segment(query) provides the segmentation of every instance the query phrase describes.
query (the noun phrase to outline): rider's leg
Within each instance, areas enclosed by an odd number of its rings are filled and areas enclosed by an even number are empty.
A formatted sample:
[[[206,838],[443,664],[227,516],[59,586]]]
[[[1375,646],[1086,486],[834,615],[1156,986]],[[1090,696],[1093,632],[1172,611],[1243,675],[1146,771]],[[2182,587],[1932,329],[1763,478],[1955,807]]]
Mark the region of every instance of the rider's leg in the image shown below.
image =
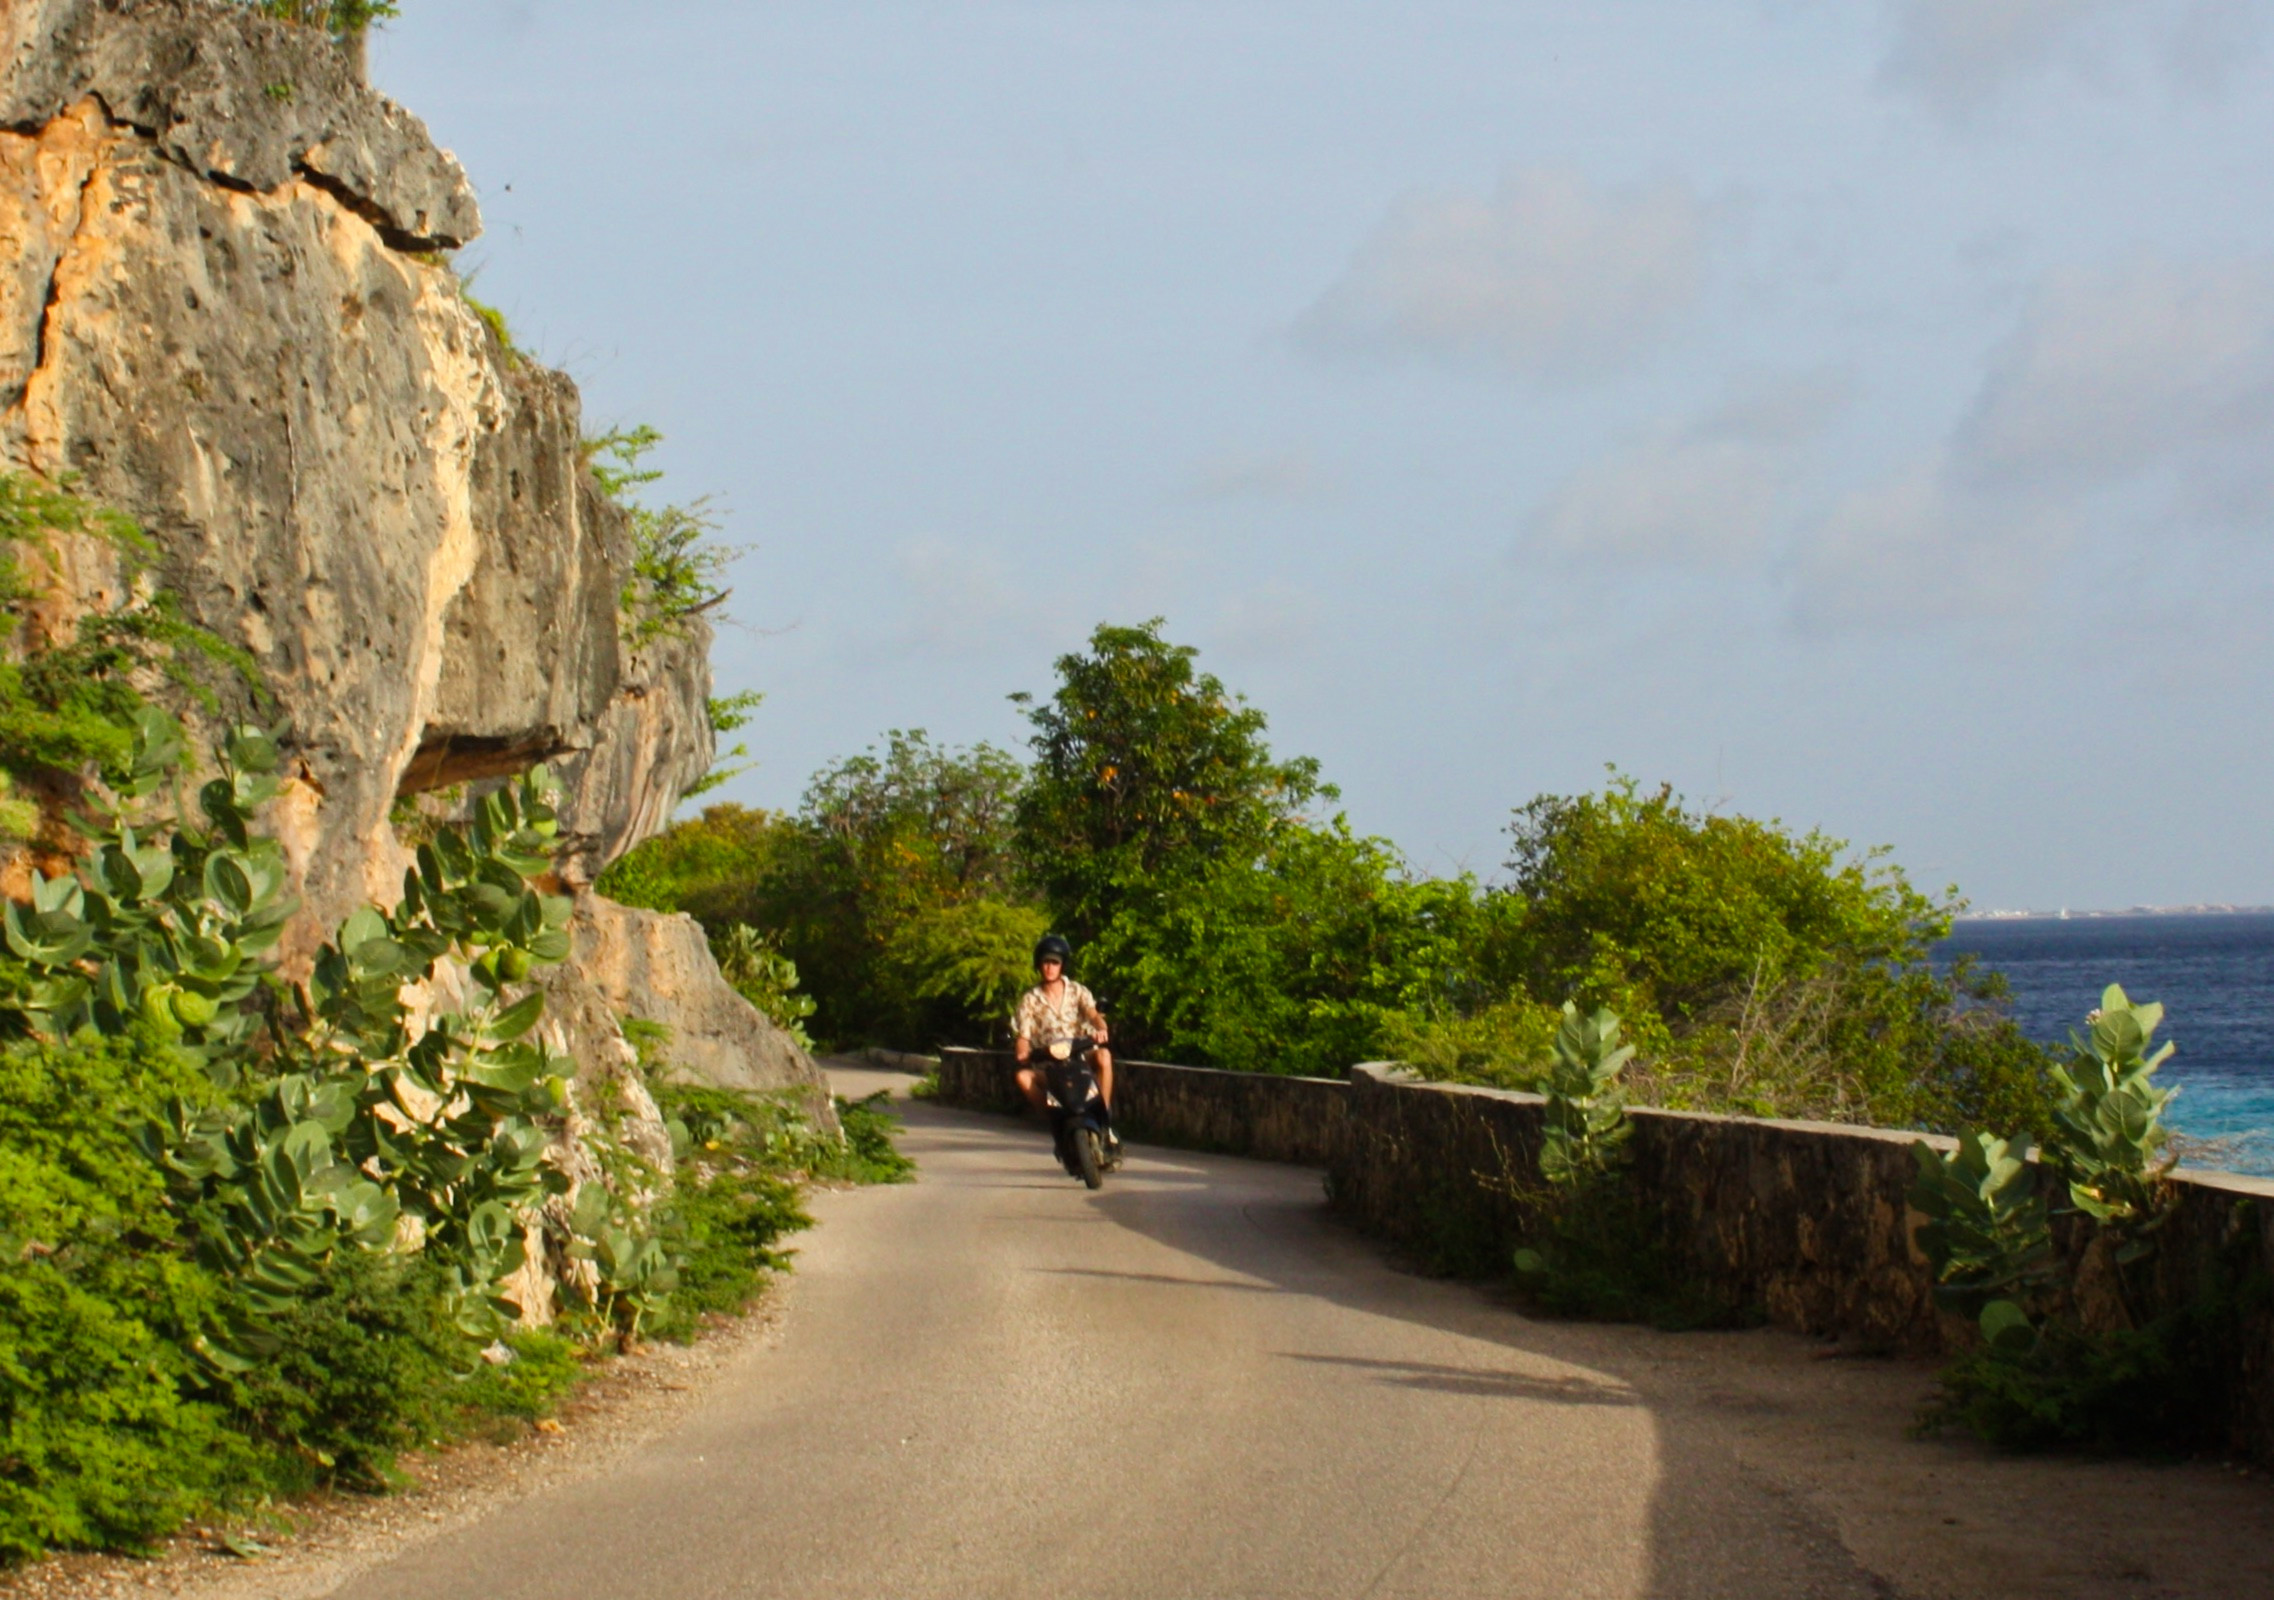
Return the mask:
[[[1032,1107],[1038,1111],[1047,1111],[1047,1101],[1042,1074],[1034,1068],[1021,1066],[1016,1072],[1015,1079],[1018,1087]]]
[[[1093,1056],[1101,1095],[1110,1114],[1113,1103],[1113,1064],[1110,1050],[1101,1046],[1095,1049]]]

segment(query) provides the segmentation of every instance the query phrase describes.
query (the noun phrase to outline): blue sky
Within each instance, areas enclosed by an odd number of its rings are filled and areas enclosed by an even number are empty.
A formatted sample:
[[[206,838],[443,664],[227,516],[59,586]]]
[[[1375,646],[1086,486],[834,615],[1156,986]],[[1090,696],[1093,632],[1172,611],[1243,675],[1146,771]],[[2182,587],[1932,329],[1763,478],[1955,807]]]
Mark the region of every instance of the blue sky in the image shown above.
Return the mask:
[[[1593,4],[670,4],[410,0],[373,48],[373,81],[420,113],[475,177],[490,231],[465,256],[522,341],[580,379],[590,421],[656,424],[673,494],[714,496],[743,555],[715,661],[721,688],[765,691],[737,800],[786,807],[815,768],[899,726],[1017,746],[1012,690],[1038,690],[1095,623],[1152,617],[1269,714],[1277,747],[1321,757],[1356,827],[1393,838],[1420,868],[1495,870],[1508,811],[1538,792],[1594,786],[1608,763],[1711,803],[1892,847],[1914,877],[1991,907],[2274,900],[2274,539],[2274,0],[1598,0]]]

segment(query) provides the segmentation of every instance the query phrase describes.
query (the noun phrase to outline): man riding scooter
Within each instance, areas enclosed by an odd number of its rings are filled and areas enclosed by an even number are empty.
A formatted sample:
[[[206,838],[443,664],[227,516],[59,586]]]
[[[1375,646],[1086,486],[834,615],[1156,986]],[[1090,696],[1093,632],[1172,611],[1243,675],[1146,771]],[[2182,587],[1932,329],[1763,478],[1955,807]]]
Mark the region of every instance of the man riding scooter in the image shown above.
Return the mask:
[[[1032,1060],[1034,1052],[1086,1037],[1097,1045],[1089,1055],[1109,1117],[1113,1098],[1112,1054],[1105,1048],[1107,1025],[1090,990],[1066,975],[1073,951],[1066,938],[1051,932],[1038,941],[1033,958],[1040,981],[1023,994],[1011,1019],[1017,1086],[1035,1108],[1048,1115],[1048,1098],[1044,1073]],[[1108,1128],[1105,1151],[1109,1164],[1119,1165],[1120,1141]]]

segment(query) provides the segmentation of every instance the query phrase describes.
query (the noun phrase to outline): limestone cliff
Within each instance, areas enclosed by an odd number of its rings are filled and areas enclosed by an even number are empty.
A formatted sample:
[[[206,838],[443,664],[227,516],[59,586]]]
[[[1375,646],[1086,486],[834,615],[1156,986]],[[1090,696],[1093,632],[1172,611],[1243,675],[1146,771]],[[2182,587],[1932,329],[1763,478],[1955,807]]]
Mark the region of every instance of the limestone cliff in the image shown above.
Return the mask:
[[[321,36],[208,0],[0,0],[0,463],[59,477],[138,518],[162,550],[161,579],[195,620],[251,651],[276,698],[293,778],[272,819],[299,876],[306,909],[285,951],[298,960],[362,900],[392,901],[406,860],[389,818],[398,798],[549,763],[565,779],[563,881],[583,892],[606,863],[656,828],[710,760],[708,631],[699,621],[638,651],[627,643],[619,611],[632,553],[625,521],[585,469],[574,383],[504,348],[466,303],[444,254],[479,232],[479,210],[463,171],[411,115],[359,83]],[[814,1088],[818,1074],[795,1049],[762,1051],[739,1079],[754,1086]],[[685,1005],[741,1005],[705,956],[674,968]],[[647,916],[588,907],[586,922]]]

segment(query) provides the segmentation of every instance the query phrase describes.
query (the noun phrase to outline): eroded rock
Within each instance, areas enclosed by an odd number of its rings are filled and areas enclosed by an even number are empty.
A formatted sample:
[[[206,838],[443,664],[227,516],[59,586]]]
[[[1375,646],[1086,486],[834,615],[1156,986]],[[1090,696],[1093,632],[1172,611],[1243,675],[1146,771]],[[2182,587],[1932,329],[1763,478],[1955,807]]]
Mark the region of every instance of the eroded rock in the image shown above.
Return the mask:
[[[440,248],[473,238],[479,213],[462,170],[411,115],[361,85],[321,35],[208,0],[17,0],[0,7],[0,464],[60,479],[140,520],[162,552],[157,576],[194,620],[251,654],[273,699],[261,707],[244,692],[220,714],[278,721],[292,779],[268,819],[284,843],[305,907],[281,951],[290,971],[361,902],[393,903],[407,859],[389,815],[399,799],[552,763],[564,779],[562,879],[577,888],[657,827],[712,758],[707,629],[701,621],[633,650],[620,609],[633,551],[624,518],[586,469],[574,383],[507,350],[471,310]],[[654,967],[646,1011],[685,1011],[709,1080],[818,1089],[819,1075],[756,1025],[723,1018],[725,987],[697,936]],[[627,1053],[607,1002],[564,976],[570,1045],[595,1092],[612,1092]],[[62,606],[91,602],[116,572],[64,549]],[[614,949],[585,939],[576,961]]]
[[[789,1092],[819,1125],[834,1132],[837,1120],[811,1055],[725,982],[710,951],[704,932],[691,916],[626,907],[597,895],[583,895],[571,922],[574,957],[547,982],[548,1008],[570,1011],[589,1005],[588,994],[615,1017],[635,1017],[670,1030],[662,1052],[679,1080],[754,1092]]]

